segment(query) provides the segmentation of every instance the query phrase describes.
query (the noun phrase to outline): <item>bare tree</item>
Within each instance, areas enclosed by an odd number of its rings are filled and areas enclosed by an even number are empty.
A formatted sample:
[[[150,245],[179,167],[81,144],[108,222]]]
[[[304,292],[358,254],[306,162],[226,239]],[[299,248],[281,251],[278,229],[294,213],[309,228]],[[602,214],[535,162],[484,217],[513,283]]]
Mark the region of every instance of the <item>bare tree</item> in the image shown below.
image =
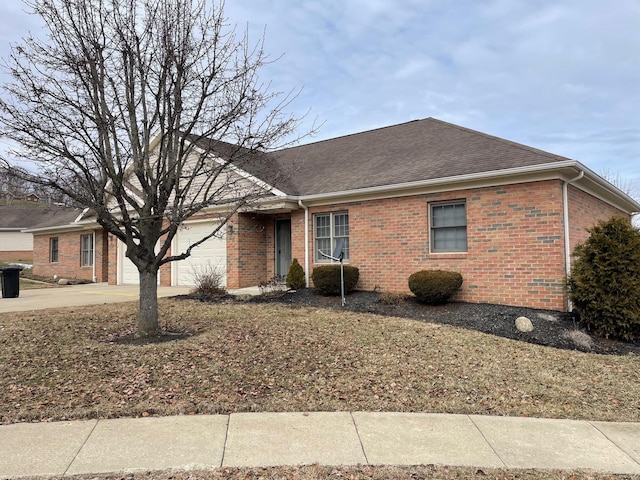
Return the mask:
[[[138,332],[141,336],[158,334],[157,278],[160,265],[186,258],[193,248],[216,234],[235,211],[269,193],[268,184],[254,185],[236,175],[236,165],[268,161],[268,156],[259,154],[289,143],[301,120],[285,113],[295,95],[272,92],[270,85],[259,82],[258,71],[270,61],[263,50],[263,38],[253,45],[245,32],[240,35],[225,22],[223,3],[173,0],[26,0],[27,6],[43,19],[48,35],[46,42],[31,36],[15,47],[5,65],[13,80],[4,86],[3,98],[0,102],[0,133],[21,146],[10,157],[31,160],[39,166],[36,174],[24,170],[27,180],[58,191],[95,212],[98,224],[126,244],[128,258],[137,266],[140,278],[140,304]],[[214,206],[222,213],[220,226],[180,255],[170,254],[170,244],[183,220]],[[11,158],[4,158],[5,168],[12,168]]]

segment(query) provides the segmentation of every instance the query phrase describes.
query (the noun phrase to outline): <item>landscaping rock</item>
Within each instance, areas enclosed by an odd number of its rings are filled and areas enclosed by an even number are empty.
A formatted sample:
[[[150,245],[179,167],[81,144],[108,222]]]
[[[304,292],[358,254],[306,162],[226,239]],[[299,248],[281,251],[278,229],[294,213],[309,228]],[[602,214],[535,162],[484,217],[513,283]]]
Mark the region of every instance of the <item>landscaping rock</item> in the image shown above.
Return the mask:
[[[254,295],[248,294],[237,294],[239,295],[235,295],[236,300],[241,301],[251,301],[254,297]]]
[[[64,278],[60,278],[57,283],[60,285],[69,285],[70,283],[70,281],[69,280]]]
[[[563,337],[570,340],[577,346],[584,350],[591,351],[594,346],[594,342],[590,335],[582,331],[578,330],[572,330],[565,333]]]
[[[533,324],[529,318],[521,316],[522,317],[518,317],[515,321],[516,328],[521,332],[530,332],[534,330]]]

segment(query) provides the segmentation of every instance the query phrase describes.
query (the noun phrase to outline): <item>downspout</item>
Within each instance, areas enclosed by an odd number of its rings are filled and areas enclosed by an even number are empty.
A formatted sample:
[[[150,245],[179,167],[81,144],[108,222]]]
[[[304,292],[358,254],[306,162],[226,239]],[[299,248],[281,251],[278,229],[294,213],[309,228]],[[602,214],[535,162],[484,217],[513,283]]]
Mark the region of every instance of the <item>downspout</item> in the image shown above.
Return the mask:
[[[93,266],[92,279],[93,283],[97,283],[96,270],[96,250],[95,231],[93,231],[92,234],[92,255],[93,257],[92,262]]]
[[[570,275],[571,271],[571,258],[570,237],[569,214],[568,191],[568,185],[581,179],[584,177],[584,171],[582,170],[577,177],[563,182],[563,205],[565,249],[565,274],[567,279]],[[572,301],[568,299],[568,309],[571,313],[573,309]]]
[[[298,205],[304,209],[305,239],[305,279],[306,287],[309,288],[309,212],[308,208],[303,204],[301,200],[298,200]]]

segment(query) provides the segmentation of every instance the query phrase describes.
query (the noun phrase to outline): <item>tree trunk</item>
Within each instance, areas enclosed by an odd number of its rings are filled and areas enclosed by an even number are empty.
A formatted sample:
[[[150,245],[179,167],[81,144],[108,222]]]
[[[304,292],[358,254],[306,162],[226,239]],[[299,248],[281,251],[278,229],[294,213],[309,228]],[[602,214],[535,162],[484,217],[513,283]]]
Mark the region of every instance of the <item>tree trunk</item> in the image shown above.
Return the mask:
[[[158,335],[160,332],[158,317],[157,282],[157,271],[153,272],[140,272],[140,288],[139,311],[138,336],[149,336]]]

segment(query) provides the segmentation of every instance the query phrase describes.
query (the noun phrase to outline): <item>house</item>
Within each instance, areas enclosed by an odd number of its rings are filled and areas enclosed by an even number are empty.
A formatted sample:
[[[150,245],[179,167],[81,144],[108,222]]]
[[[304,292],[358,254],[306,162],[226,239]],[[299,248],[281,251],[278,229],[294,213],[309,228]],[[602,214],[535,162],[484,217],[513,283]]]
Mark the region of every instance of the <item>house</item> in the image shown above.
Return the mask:
[[[191,258],[161,267],[160,283],[164,285],[192,284],[197,269],[212,265],[223,271],[228,289],[255,285],[274,276],[286,274],[292,258],[298,258],[308,276],[314,267],[331,261],[319,253],[330,253],[338,240],[345,240],[345,261],[360,268],[360,290],[408,291],[407,280],[410,274],[421,269],[442,269],[460,272],[465,282],[456,299],[461,301],[506,304],[558,310],[568,307],[564,284],[574,246],[587,238],[587,228],[614,215],[630,216],[640,210],[639,203],[577,161],[435,119],[429,118],[267,153],[268,172],[278,172],[280,180],[269,195],[249,210],[233,215],[222,238],[212,238],[193,251]],[[64,232],[73,233],[73,251],[67,261],[76,268],[93,254],[100,265],[94,269],[94,280],[115,283],[137,283],[137,272],[125,255],[124,245],[85,219],[54,231],[60,240]],[[194,239],[201,238],[216,225],[216,217],[202,215],[184,223],[171,248],[180,252]],[[268,182],[263,163],[238,165],[238,171],[247,182]],[[33,230],[37,251],[49,249],[53,231]],[[225,144],[218,142],[200,142],[199,148],[225,158]],[[82,235],[93,235],[93,250],[85,249]],[[38,252],[36,264],[47,258]]]
[[[22,203],[17,205],[0,205],[0,260],[11,262],[19,262],[32,263],[34,259],[34,235],[27,229],[59,223],[70,223],[79,215],[80,210],[34,203]]]

